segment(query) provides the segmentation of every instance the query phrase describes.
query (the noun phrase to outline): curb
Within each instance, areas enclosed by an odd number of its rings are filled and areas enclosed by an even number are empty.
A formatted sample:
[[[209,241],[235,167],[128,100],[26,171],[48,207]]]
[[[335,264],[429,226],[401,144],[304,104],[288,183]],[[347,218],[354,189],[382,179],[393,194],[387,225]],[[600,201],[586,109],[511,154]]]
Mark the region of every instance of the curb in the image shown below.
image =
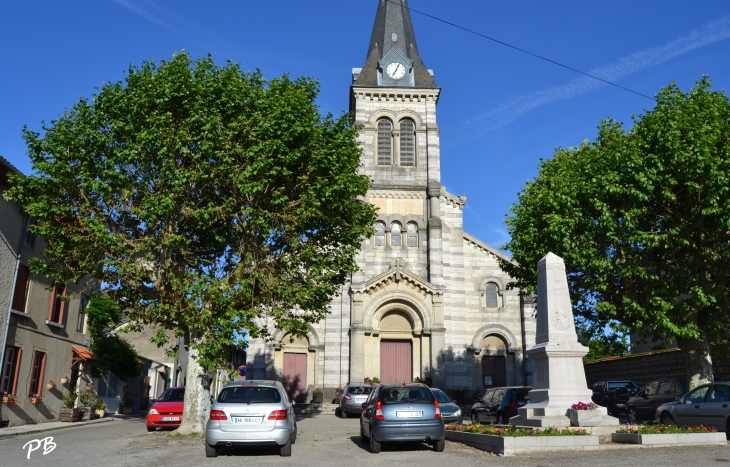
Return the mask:
[[[88,421],[68,423],[62,426],[43,427],[43,424],[31,425],[23,425],[26,426],[32,426],[33,428],[21,431],[10,433],[3,433],[0,429],[0,440],[25,435],[39,433],[83,426],[100,423],[112,422],[116,419],[112,417],[111,417]],[[23,426],[17,427],[9,427],[9,429],[18,428],[22,428]]]

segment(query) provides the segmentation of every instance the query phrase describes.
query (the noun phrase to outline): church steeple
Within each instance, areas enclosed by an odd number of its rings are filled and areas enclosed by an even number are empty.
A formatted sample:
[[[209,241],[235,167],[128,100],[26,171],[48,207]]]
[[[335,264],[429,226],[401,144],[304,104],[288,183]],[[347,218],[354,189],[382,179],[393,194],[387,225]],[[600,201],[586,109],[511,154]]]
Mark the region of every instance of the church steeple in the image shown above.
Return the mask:
[[[425,66],[419,54],[407,0],[378,0],[379,2],[367,56],[366,62],[354,81],[354,85],[373,86],[385,86],[436,87],[433,75]],[[402,70],[397,64],[404,65]]]

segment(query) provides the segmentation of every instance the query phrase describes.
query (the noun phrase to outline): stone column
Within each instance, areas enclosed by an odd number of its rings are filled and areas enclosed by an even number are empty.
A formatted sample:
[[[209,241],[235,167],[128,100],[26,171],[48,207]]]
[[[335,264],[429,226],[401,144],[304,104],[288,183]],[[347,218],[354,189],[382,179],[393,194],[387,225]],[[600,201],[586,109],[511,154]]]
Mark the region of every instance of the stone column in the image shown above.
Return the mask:
[[[445,328],[434,329],[431,331],[431,372],[432,386],[445,389],[445,375],[446,373],[444,368],[446,356],[444,352],[445,350]]]
[[[350,331],[350,373],[349,382],[362,382],[364,379],[364,343],[365,339],[364,332],[364,328],[360,326],[351,326]]]
[[[429,261],[429,281],[435,285],[443,285],[443,279],[442,223],[440,216],[440,199],[441,187],[440,182],[432,180],[428,182],[428,193],[430,213],[428,225],[429,239],[428,249]]]

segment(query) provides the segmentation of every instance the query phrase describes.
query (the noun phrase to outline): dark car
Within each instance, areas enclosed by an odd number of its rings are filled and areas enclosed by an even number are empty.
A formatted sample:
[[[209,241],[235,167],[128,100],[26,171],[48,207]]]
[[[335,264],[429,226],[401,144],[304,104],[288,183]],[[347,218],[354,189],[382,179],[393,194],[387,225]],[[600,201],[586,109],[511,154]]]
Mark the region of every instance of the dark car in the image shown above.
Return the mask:
[[[656,410],[655,421],[664,425],[675,424],[681,426],[711,426],[720,431],[730,432],[730,383],[722,383],[718,382],[699,386],[677,400],[661,406]]]
[[[360,383],[348,383],[344,389],[343,395],[340,400],[340,414],[341,418],[347,418],[350,413],[355,414],[360,414],[362,411],[362,404],[367,401],[368,398],[373,389],[372,385]]]
[[[431,390],[439,404],[439,406],[444,424],[448,424],[455,423],[460,424],[462,421],[462,412],[460,407],[446,394],[438,388],[431,388]]]
[[[617,416],[625,411],[628,400],[634,396],[639,392],[639,388],[637,384],[630,380],[609,380],[607,381],[599,381],[593,384],[591,388],[592,392],[592,401],[601,406],[606,407],[609,415]]]
[[[379,453],[383,443],[400,442],[425,442],[429,444],[438,452],[442,452],[445,447],[445,429],[438,402],[431,391],[426,385],[418,383],[399,385],[378,386],[372,391],[367,401],[363,406],[363,412],[360,419],[360,434],[362,443],[369,442],[370,452]]]
[[[663,378],[651,382],[642,388],[637,395],[627,401],[627,409],[629,422],[633,424],[637,424],[643,421],[654,422],[657,408],[664,404],[675,401],[677,397],[684,395],[686,391],[686,386],[684,378]]]
[[[525,405],[529,402],[529,392],[532,388],[530,387],[521,386],[517,387],[505,387],[489,389],[482,398],[482,399],[471,406],[471,419],[472,423],[491,423],[500,425],[507,424],[510,418],[518,414],[517,409]]]

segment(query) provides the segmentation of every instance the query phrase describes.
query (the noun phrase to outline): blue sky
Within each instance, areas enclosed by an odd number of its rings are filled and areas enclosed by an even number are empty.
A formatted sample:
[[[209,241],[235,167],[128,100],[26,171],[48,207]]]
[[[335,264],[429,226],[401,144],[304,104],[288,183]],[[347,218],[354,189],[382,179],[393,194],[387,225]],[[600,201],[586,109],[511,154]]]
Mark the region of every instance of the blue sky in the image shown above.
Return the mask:
[[[29,1],[4,3],[0,16],[0,153],[26,174],[31,170],[20,135],[23,124],[40,131],[41,120],[51,121],[81,97],[89,97],[102,82],[120,80],[128,66],[150,58],[158,60],[183,49],[195,56],[210,53],[222,64],[228,58],[251,70],[258,68],[269,78],[287,73],[293,76],[307,75],[320,79],[322,90],[319,100],[322,111],[340,114],[347,110],[351,68],[363,66],[378,0],[304,2],[288,0],[273,2],[225,1],[104,0],[63,2]],[[443,89],[438,111],[442,146],[442,182],[454,195],[466,195],[465,230],[498,247],[508,240],[503,220],[518,191],[535,175],[539,158],[550,158],[557,147],[574,146],[595,138],[598,121],[609,116],[625,122],[653,104],[650,100],[582,77],[577,74],[414,13],[413,18],[421,55]],[[464,1],[410,0],[411,7],[610,80],[649,96],[674,79],[685,90],[704,74],[710,74],[716,90],[730,88],[730,1],[657,0],[596,2],[578,1]]]

